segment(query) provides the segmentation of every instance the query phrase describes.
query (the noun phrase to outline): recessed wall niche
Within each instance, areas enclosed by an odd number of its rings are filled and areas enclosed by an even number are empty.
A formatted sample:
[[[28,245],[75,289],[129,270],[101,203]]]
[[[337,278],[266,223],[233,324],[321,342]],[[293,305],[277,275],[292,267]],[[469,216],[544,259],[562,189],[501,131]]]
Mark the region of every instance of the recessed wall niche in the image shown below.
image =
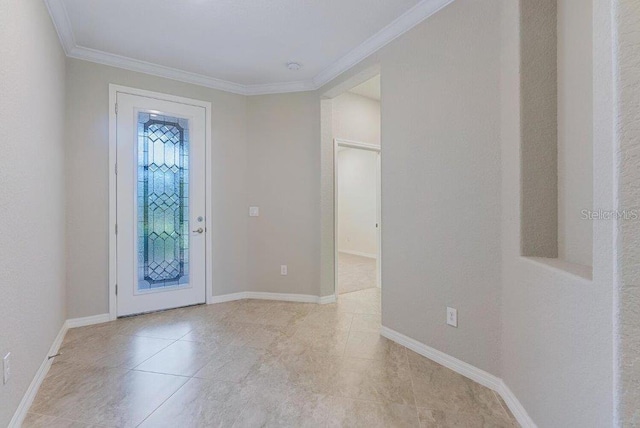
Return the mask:
[[[573,264],[592,266],[592,222],[583,217],[584,210],[593,210],[592,90],[591,5],[581,0],[520,0],[521,130],[521,256],[558,259]]]

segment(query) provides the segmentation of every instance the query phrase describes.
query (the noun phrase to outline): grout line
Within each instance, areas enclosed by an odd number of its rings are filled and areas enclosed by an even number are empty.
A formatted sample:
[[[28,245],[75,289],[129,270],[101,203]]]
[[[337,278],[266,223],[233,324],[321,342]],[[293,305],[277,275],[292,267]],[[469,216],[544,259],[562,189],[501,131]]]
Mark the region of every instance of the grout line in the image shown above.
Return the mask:
[[[496,391],[492,391],[496,400],[497,400],[500,407],[503,411],[504,415],[508,420],[515,419],[514,415],[513,417],[511,413],[511,412],[506,409],[505,408],[502,403],[503,403],[503,401]]]
[[[419,425],[422,426],[422,422],[420,420],[420,414],[418,408],[416,394],[414,379],[413,371],[411,367],[411,365],[409,361],[408,350],[407,348],[403,346],[403,349],[406,361],[407,366],[409,371],[409,375],[411,383],[411,389],[414,401],[414,403],[418,420]]]
[[[186,381],[177,389],[171,394],[142,420],[139,424],[136,425],[136,428],[140,426],[152,415],[163,405],[179,391],[184,388],[187,383],[189,383],[190,379]]]
[[[150,359],[154,357],[160,353],[161,352],[165,350],[170,346],[171,346],[177,342],[179,340],[174,340],[166,346],[162,348],[138,364],[131,368],[130,368],[126,370],[132,371]],[[170,339],[165,339],[168,340],[172,340]]]

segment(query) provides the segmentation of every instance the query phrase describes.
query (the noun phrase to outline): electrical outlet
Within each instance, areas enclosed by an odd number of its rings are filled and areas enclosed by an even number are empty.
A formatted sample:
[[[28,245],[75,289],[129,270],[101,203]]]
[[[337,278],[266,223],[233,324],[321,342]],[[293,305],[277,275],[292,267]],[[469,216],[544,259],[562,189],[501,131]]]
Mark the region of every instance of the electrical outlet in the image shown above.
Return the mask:
[[[449,307],[447,307],[447,317],[446,321],[448,325],[455,327],[457,327],[457,310],[453,308]]]
[[[288,270],[287,265],[281,265],[281,275],[286,276],[288,274]]]
[[[7,384],[11,376],[11,371],[10,362],[11,353],[7,353],[3,358],[3,384]]]
[[[255,206],[251,206],[250,208],[249,206],[249,216],[252,217],[258,217],[259,215],[259,207]]]

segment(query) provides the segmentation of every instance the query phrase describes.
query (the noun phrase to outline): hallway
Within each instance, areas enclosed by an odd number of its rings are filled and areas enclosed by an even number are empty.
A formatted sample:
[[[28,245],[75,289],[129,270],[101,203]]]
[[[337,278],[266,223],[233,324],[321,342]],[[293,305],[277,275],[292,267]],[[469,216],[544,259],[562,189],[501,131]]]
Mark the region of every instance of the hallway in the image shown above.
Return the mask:
[[[342,252],[338,252],[338,294],[342,294],[376,287],[376,260],[372,258],[355,255]]]

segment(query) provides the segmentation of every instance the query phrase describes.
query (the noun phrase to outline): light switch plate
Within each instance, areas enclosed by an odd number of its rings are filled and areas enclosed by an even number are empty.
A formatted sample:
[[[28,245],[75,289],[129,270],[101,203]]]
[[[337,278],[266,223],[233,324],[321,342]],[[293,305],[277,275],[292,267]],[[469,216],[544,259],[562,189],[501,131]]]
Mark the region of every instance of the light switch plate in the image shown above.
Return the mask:
[[[457,327],[457,311],[455,308],[447,307],[447,324],[454,327]]]
[[[281,265],[281,276],[282,274],[284,276],[288,274],[288,269],[287,265]]]
[[[249,216],[252,217],[258,217],[259,215],[259,207],[254,206],[250,206],[252,207],[249,207]]]

